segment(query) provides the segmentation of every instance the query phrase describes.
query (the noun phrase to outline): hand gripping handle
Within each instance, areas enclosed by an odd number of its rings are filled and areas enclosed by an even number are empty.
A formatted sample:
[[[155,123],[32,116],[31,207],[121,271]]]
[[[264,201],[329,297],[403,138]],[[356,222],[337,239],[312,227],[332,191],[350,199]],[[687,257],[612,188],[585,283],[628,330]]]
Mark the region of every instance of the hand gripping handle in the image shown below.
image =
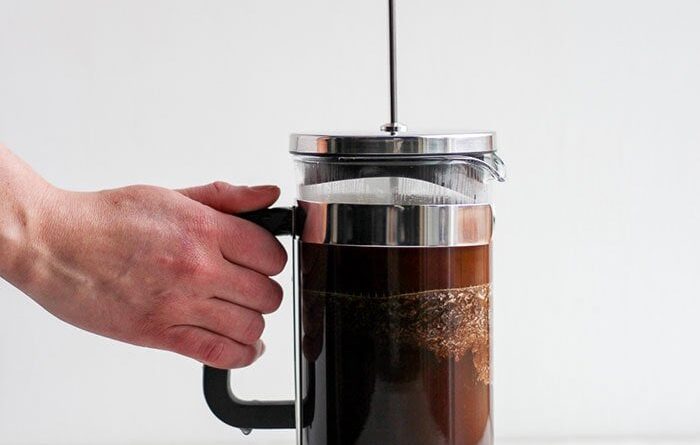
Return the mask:
[[[295,401],[245,401],[236,397],[231,390],[229,383],[230,371],[204,366],[203,382],[205,399],[212,412],[221,420],[227,424],[245,430],[254,429],[290,429],[295,428]],[[293,235],[298,233],[298,229],[303,223],[300,210],[293,208],[270,208],[242,214],[236,216],[253,222],[268,230],[275,235]]]

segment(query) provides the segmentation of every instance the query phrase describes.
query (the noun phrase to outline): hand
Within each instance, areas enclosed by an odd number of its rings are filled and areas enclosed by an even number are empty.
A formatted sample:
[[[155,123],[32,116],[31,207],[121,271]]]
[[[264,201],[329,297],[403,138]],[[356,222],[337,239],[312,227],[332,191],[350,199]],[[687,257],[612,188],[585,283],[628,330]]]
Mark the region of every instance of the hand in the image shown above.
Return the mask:
[[[264,328],[263,314],[276,310],[281,303],[282,289],[268,276],[280,273],[286,261],[285,251],[272,235],[260,227],[231,215],[269,206],[279,197],[278,187],[237,187],[218,182],[207,186],[177,191],[148,186],[135,186],[93,193],[76,193],[56,189],[35,177],[32,198],[21,201],[27,205],[13,230],[5,230],[15,247],[11,267],[5,269],[7,278],[54,315],[74,325],[95,333],[134,344],[174,351],[218,368],[234,368],[249,365],[264,351],[260,338]]]

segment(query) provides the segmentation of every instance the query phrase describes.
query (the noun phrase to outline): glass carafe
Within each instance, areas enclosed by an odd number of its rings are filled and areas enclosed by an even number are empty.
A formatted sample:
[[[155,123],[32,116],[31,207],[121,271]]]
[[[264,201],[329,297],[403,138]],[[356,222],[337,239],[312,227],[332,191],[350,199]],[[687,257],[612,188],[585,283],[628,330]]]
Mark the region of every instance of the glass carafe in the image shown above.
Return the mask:
[[[296,428],[299,445],[345,444],[460,445],[492,444],[491,257],[493,214],[489,192],[491,182],[504,180],[503,165],[495,152],[492,132],[442,135],[385,134],[368,136],[346,135],[292,135],[291,147],[298,173],[297,205],[290,209],[272,209],[241,215],[277,233],[294,236],[295,288],[295,344],[296,400],[287,402],[255,402],[238,400],[230,391],[228,371],[205,368],[205,394],[210,407],[222,421],[245,430],[256,428]]]

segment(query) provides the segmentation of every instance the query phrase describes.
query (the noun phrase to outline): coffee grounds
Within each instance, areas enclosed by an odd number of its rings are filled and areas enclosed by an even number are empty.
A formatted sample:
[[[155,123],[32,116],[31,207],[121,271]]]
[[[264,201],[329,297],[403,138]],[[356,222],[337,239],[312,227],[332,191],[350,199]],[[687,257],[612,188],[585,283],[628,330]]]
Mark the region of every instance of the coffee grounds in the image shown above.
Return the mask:
[[[490,384],[490,284],[483,284],[463,288],[443,289],[393,295],[355,295],[304,290],[304,294],[309,304],[314,304],[313,300],[317,298],[325,298],[325,304],[343,312],[348,311],[355,314],[367,314],[362,317],[354,317],[355,326],[345,326],[351,329],[371,330],[378,337],[390,342],[403,342],[427,349],[442,358],[452,358],[458,362],[467,352],[471,352],[477,380],[484,384]]]

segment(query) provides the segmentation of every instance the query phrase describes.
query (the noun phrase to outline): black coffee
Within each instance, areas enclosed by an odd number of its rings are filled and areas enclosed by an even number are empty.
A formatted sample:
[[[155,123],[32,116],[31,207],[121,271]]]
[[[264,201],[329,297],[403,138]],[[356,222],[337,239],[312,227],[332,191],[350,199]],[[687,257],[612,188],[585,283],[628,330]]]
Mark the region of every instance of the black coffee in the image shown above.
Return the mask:
[[[302,350],[302,392],[305,398],[303,443],[309,445],[392,445],[467,445],[492,443],[490,416],[490,281],[489,246],[436,248],[339,246],[301,243]]]

